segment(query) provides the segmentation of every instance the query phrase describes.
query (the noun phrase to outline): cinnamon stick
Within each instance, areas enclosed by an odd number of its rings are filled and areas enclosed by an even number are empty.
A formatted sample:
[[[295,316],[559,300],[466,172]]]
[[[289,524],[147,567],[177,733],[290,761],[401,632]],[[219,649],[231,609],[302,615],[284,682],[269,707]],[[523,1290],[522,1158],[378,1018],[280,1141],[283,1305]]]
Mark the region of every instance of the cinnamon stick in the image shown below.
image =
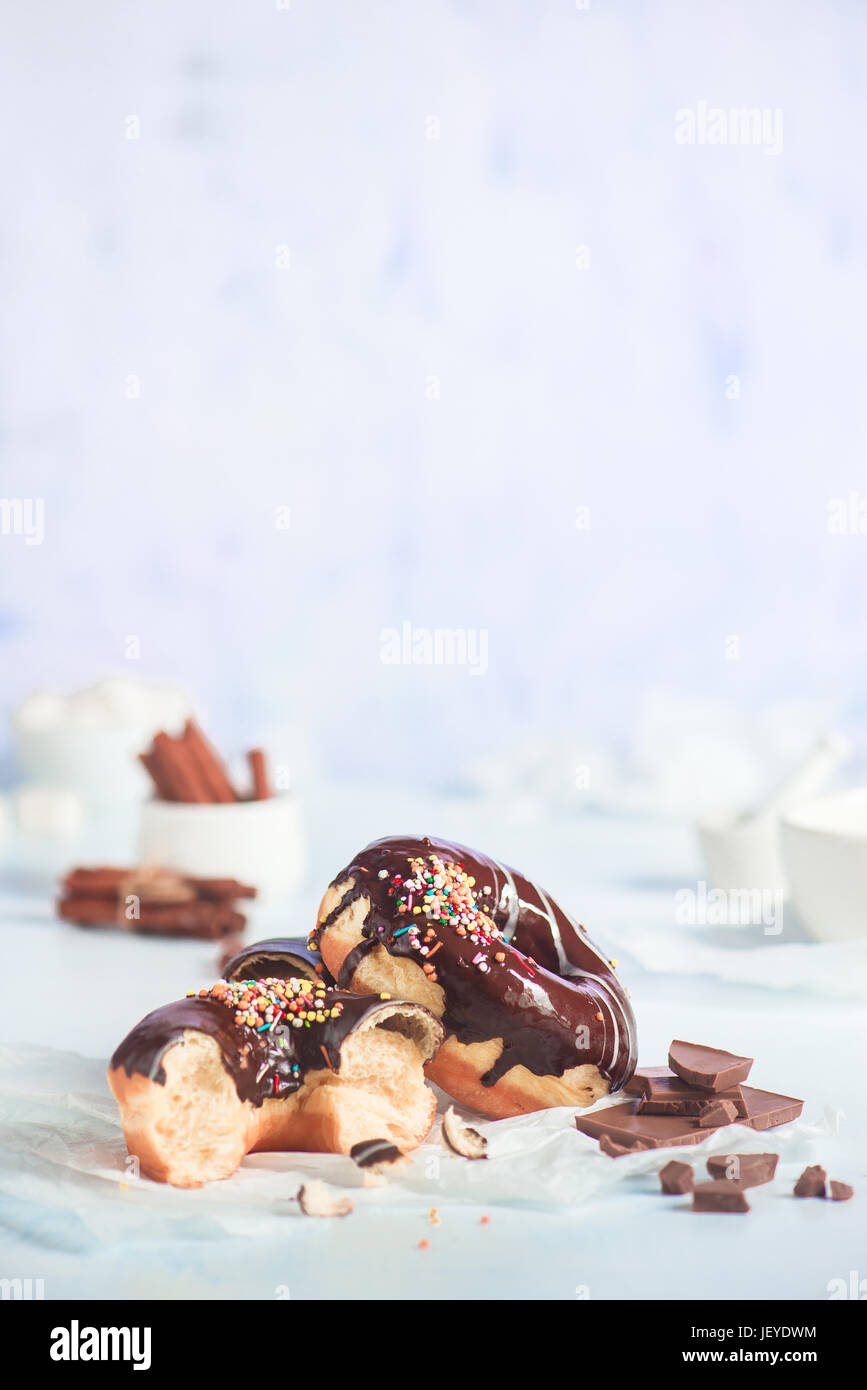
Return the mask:
[[[189,759],[195,767],[203,785],[207,790],[206,800],[221,803],[235,802],[239,799],[230,782],[224,766],[196,722],[189,718],[186,722],[182,741]]]
[[[233,901],[239,898],[254,898],[257,894],[256,888],[233,879],[219,879],[189,878],[188,882],[194,887],[199,898],[204,900],[220,902]]]
[[[249,751],[246,755],[251,774],[253,791],[252,795],[254,800],[268,799],[271,795],[264,750],[258,748]]]
[[[190,803],[203,804],[212,800],[206,780],[186,744],[184,739],[174,739],[164,732],[155,734],[153,741],[152,752],[159,759],[162,771],[168,770],[169,778],[176,790],[173,799]]]
[[[173,935],[205,939],[216,939],[228,934],[242,931],[245,924],[244,916],[223,905],[205,901],[177,904],[140,904],[137,918],[125,919],[117,905],[111,907],[102,899],[69,897],[62,899],[57,904],[58,916],[69,923],[84,927],[120,927],[136,933]]]
[[[139,759],[146,769],[150,776],[160,800],[169,801],[176,799],[176,786],[170,774],[170,770],[165,770],[159,757],[152,750],[138,755]]]

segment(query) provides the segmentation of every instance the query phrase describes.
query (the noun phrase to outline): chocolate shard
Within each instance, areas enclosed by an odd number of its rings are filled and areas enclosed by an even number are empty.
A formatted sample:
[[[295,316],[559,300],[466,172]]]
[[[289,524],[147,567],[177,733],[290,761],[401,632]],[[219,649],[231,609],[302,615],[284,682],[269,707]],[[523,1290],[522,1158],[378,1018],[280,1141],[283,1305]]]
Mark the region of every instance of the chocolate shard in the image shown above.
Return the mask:
[[[359,1142],[350,1148],[350,1156],[360,1168],[379,1174],[403,1165],[407,1156],[390,1140],[383,1138],[377,1138]]]
[[[850,1185],[842,1181],[832,1180],[830,1183],[830,1199],[836,1201],[845,1201],[851,1199],[854,1194],[854,1188]]]
[[[796,1197],[815,1197],[824,1198],[826,1193],[827,1172],[819,1165],[808,1165],[803,1171],[796,1183],[793,1190]]]
[[[606,1155],[613,1158],[648,1150],[651,1146],[646,1142],[639,1140],[629,1145],[620,1144],[612,1139],[606,1134],[602,1134],[599,1141],[599,1149]]]
[[[690,1164],[671,1159],[659,1172],[662,1193],[668,1195],[684,1194],[693,1190],[694,1186],[694,1171]]]
[[[706,1160],[706,1167],[711,1179],[737,1182],[742,1189],[766,1184],[774,1179],[779,1157],[776,1153],[737,1153],[725,1155],[713,1155]]]
[[[657,1066],[637,1068],[630,1079],[623,1088],[624,1094],[636,1096],[645,1096],[650,1094],[651,1086],[654,1081],[675,1078],[675,1074],[666,1066]]]
[[[694,1119],[667,1115],[659,1116],[641,1114],[639,1109],[640,1102],[634,1100],[590,1114],[576,1115],[576,1126],[578,1130],[598,1140],[604,1135],[612,1142],[630,1150],[639,1140],[651,1148],[670,1147],[685,1144],[692,1145],[701,1142],[706,1136],[706,1131],[701,1130]]]
[[[733,1123],[737,1118],[737,1108],[732,1102],[721,1101],[707,1102],[702,1108],[698,1116],[698,1123],[701,1128],[717,1128]]]
[[[726,1180],[714,1180],[695,1185],[693,1193],[693,1212],[731,1212],[738,1213],[749,1212],[750,1208],[741,1186],[737,1183]]]
[[[762,1131],[791,1121],[799,1117],[803,1108],[802,1100],[745,1086],[741,1088],[748,1116],[742,1122],[752,1129]]]
[[[716,1093],[737,1085],[747,1079],[753,1063],[753,1059],[710,1047],[674,1039],[670,1047],[668,1061],[671,1068],[679,1077],[690,1085]]]
[[[747,1118],[747,1109],[740,1086],[731,1087],[716,1094],[691,1086],[665,1068],[656,1070],[667,1074],[641,1077],[640,1108],[641,1113],[699,1116],[707,1105],[716,1101],[725,1101],[734,1104],[738,1117]]]

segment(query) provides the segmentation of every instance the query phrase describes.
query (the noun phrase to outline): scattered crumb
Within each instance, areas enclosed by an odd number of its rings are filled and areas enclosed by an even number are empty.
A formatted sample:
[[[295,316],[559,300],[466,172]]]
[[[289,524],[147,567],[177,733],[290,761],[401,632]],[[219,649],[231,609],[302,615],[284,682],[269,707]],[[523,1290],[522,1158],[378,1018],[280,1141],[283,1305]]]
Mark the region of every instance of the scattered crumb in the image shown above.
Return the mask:
[[[344,1217],[353,1211],[353,1204],[350,1198],[334,1194],[325,1183],[317,1180],[312,1180],[298,1188],[297,1199],[304,1214],[313,1217]]]

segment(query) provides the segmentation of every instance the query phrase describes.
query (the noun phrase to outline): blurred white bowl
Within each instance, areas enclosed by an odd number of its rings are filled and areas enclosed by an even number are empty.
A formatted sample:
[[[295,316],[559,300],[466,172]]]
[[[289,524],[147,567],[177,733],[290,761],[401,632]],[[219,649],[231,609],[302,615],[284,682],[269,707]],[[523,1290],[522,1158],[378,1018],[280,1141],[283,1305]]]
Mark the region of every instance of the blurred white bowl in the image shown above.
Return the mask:
[[[867,787],[820,797],[793,808],[780,819],[783,858],[793,903],[808,930],[822,941],[837,941],[867,935]]]
[[[714,888],[727,892],[756,890],[785,892],[785,880],[778,843],[778,823],[774,815],[752,817],[720,816],[716,820],[704,819],[696,825],[708,877]]]
[[[298,802],[291,794],[253,801],[205,805],[152,800],[145,803],[141,812],[138,862],[180,870],[199,877],[232,877],[257,888],[258,901],[269,906],[290,899],[303,879],[305,852]]]

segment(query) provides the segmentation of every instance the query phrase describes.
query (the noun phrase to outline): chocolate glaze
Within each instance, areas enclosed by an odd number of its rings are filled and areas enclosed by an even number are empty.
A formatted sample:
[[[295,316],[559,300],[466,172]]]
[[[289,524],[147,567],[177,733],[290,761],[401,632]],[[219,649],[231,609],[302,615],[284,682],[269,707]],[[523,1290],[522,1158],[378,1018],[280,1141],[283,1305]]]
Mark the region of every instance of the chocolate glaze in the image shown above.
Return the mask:
[[[636,1029],[631,1007],[606,957],[593,945],[586,933],[542,888],[516,871],[476,851],[439,839],[400,836],[383,838],[367,846],[333,879],[332,886],[348,885],[336,907],[312,934],[314,945],[352,902],[365,897],[370,905],[363,925],[364,940],[347,955],[337,984],[345,989],[364,955],[379,944],[392,955],[418,959],[407,934],[394,935],[409,920],[396,914],[396,898],[388,894],[394,874],[408,875],[410,860],[434,856],[461,865],[475,880],[475,893],[492,908],[493,923],[504,933],[506,961],[483,973],[471,964],[479,948],[447,925],[423,919],[444,943],[435,958],[437,979],[445,996],[444,1026],[464,1044],[502,1037],[503,1053],[481,1080],[490,1087],[513,1066],[522,1065],[537,1075],[561,1075],[569,1068],[586,1063],[595,1064],[616,1091],[630,1078],[637,1059]]]
[[[235,1023],[233,1009],[211,998],[190,997],[165,1005],[143,1018],[119,1045],[111,1059],[111,1069],[123,1068],[130,1077],[138,1073],[163,1086],[167,1080],[162,1060],[168,1048],[182,1039],[186,1029],[210,1035],[218,1044],[223,1065],[234,1082],[240,1099],[258,1106],[266,1099],[287,1096],[300,1088],[308,1071],[322,1070],[329,1062],[335,1073],[341,1068],[340,1048],[345,1039],[376,1012],[394,1009],[394,1004],[375,995],[361,995],[328,990],[323,997],[323,1007],[331,1009],[338,1001],[343,1007],[339,1016],[300,1029],[284,1023],[262,1033]],[[419,1006],[403,1004],[402,1008],[417,1011]],[[323,1046],[328,1054],[328,1062],[322,1052]]]
[[[331,986],[334,981],[318,954],[310,950],[307,945],[307,938],[280,938],[262,940],[245,947],[231,958],[225,965],[222,972],[223,978],[230,981],[241,981],[245,979],[278,978],[287,979],[292,977],[318,979]]]

